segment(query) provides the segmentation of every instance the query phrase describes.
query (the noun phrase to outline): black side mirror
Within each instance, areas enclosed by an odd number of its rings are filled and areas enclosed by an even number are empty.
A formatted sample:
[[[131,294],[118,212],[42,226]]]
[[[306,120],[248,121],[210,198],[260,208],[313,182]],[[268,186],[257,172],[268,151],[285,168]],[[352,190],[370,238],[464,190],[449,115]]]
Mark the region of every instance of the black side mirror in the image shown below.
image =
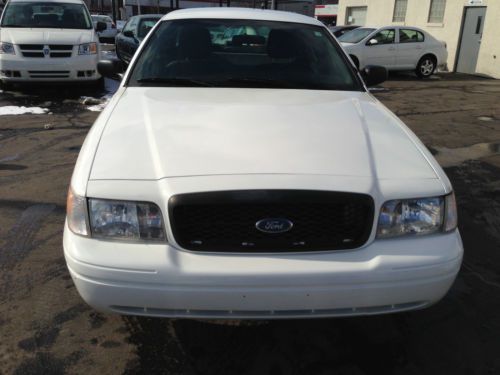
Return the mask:
[[[133,38],[135,37],[133,32],[131,30],[127,30],[123,32],[123,35],[127,37]]]
[[[107,24],[104,22],[99,21],[96,23],[95,30],[95,31],[99,32],[103,31],[107,29]]]
[[[383,82],[387,80],[388,76],[388,72],[386,68],[382,66],[369,65],[360,71],[363,78],[367,87],[374,86]]]
[[[124,66],[122,61],[118,59],[110,59],[108,60],[101,60],[98,62],[97,69],[99,73],[106,78],[117,79],[121,80],[121,75],[124,71]]]

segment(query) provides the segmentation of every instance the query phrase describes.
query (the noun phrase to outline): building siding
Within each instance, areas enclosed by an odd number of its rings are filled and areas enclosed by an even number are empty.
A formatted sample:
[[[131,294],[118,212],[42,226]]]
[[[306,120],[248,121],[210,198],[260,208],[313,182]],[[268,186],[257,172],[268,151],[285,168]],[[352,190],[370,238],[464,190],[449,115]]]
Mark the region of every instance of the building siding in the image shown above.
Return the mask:
[[[469,0],[447,0],[443,23],[429,23],[428,19],[431,0],[408,0],[406,18],[404,22],[392,22],[395,0],[340,0],[338,13],[337,24],[342,25],[346,23],[346,7],[367,6],[367,12],[366,25],[373,26],[399,25],[416,26],[428,32],[436,38],[446,42],[449,56],[447,63],[449,70],[453,70],[456,62],[462,22],[465,8],[468,4]],[[500,0],[483,0],[482,5],[487,7],[485,23],[476,72],[481,74],[485,74],[500,79],[500,39],[498,35],[497,26],[500,22]]]

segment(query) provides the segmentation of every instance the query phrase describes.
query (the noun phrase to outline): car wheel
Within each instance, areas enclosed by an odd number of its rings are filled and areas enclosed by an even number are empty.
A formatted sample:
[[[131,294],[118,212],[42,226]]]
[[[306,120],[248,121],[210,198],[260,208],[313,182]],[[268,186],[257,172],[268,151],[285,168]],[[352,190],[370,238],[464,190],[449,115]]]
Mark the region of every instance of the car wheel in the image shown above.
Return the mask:
[[[435,58],[429,55],[421,58],[417,65],[416,72],[417,76],[421,78],[427,78],[431,76],[434,72],[436,68],[436,62]]]
[[[13,84],[9,82],[1,81],[0,82],[0,88],[6,91],[11,91],[13,88]]]

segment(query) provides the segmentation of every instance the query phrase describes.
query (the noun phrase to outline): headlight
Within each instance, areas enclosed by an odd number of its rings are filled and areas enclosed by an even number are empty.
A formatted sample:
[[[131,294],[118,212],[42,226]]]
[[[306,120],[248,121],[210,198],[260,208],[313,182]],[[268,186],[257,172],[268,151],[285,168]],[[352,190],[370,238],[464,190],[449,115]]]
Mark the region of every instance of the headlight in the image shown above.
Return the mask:
[[[83,44],[79,45],[79,49],[78,54],[81,55],[88,55],[97,54],[97,43],[85,43],[87,44]]]
[[[387,238],[405,235],[422,235],[454,230],[457,225],[457,219],[455,199],[453,193],[445,197],[438,197],[400,200],[394,200],[386,202],[381,209],[378,222],[377,235],[378,238]]]
[[[14,45],[10,43],[2,42],[0,42],[0,54],[15,54],[15,52]]]
[[[90,229],[93,237],[123,240],[156,241],[165,241],[166,239],[161,211],[155,204],[151,203],[93,199],[89,199]]]
[[[90,236],[98,238],[135,241],[156,241],[165,242],[166,238],[161,211],[158,206],[152,203],[94,199],[87,199],[77,195],[70,189],[68,193],[67,204],[67,220],[70,230],[76,234],[84,236]]]

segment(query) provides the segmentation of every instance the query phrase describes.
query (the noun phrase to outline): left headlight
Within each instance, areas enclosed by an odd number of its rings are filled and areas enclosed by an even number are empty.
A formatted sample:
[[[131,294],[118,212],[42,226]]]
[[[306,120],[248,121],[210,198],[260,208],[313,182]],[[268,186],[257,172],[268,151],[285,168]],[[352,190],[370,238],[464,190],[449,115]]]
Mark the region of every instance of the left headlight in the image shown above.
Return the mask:
[[[95,43],[88,43],[79,45],[79,49],[78,54],[81,55],[90,55],[97,54],[97,43],[93,42]]]
[[[2,42],[0,42],[0,54],[15,54],[15,52],[14,45],[10,43]]]
[[[406,235],[421,235],[430,234],[438,232],[448,232],[454,230],[457,225],[457,217],[455,199],[454,195],[451,194],[443,197],[419,198],[415,199],[393,200],[386,202],[382,207],[379,216],[377,231],[377,238],[385,238],[396,237]]]

